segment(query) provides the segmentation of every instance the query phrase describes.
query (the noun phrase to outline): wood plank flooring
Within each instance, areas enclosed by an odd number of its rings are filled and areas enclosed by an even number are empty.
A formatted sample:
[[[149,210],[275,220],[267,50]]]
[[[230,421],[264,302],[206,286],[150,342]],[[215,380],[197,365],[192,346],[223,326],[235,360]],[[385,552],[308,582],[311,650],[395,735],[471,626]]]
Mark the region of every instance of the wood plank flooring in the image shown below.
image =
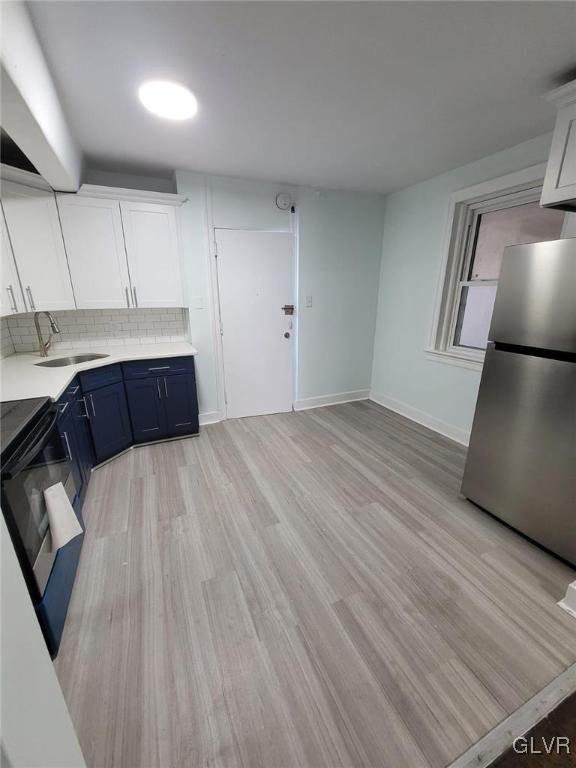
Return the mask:
[[[458,496],[465,451],[459,446],[367,400],[303,412],[229,421],[204,428],[198,438],[139,448],[94,472],[85,509],[87,533],[57,666],[58,673],[89,768],[341,768],[439,768],[448,764],[576,660],[576,621],[556,606],[575,572]]]

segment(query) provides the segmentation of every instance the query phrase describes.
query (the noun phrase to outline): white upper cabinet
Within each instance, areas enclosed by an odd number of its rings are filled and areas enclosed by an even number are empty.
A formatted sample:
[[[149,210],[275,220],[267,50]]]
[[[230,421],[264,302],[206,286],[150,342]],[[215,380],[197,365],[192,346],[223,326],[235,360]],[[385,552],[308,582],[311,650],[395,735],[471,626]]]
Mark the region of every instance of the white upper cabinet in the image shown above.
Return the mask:
[[[550,94],[547,98],[557,106],[558,111],[541,199],[541,205],[576,211],[576,80],[557,89]]]
[[[181,269],[176,211],[173,206],[139,202],[121,201],[120,205],[132,288],[132,296],[134,304],[139,307],[184,307],[184,296]]]
[[[86,309],[105,308],[124,308],[133,306],[119,204],[118,200],[85,197],[73,194],[59,194],[57,200],[77,307]]]
[[[25,312],[26,308],[21,290],[19,279],[4,219],[3,212],[0,212],[1,236],[1,267],[0,280],[1,284],[0,299],[0,316]]]
[[[28,311],[76,309],[74,298],[55,198],[52,191],[34,188],[8,181],[2,183],[2,204],[15,260],[25,296]]]

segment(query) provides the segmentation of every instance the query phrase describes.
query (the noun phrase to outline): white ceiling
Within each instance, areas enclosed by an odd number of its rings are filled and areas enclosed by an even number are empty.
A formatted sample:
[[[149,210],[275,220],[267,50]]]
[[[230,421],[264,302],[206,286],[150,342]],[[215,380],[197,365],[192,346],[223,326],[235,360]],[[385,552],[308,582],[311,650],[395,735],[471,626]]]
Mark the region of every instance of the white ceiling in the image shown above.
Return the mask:
[[[557,76],[576,64],[576,2],[387,2],[295,3],[273,2],[41,2],[29,3],[34,22],[60,92],[71,127],[92,166],[166,174],[178,168],[335,188],[387,191],[413,183],[546,132],[553,127],[554,111],[542,98]],[[182,81],[196,93],[201,108],[195,121],[174,124],[146,113],[137,100],[136,91],[141,80],[160,77]]]

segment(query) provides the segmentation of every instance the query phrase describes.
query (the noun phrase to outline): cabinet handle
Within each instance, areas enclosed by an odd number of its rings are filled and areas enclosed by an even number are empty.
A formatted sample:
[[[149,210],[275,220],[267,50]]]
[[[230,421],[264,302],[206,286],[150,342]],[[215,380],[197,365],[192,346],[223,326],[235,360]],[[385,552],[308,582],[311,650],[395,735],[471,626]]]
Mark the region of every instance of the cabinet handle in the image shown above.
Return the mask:
[[[156,379],[157,389],[159,399],[162,399],[160,388],[159,380],[158,378]]]
[[[85,397],[83,397],[77,402],[83,402],[85,410],[85,414],[79,414],[81,417],[86,418],[90,421],[89,413]]]
[[[94,417],[96,417],[96,413],[92,394],[89,394],[92,410]]]
[[[155,371],[166,370],[170,370],[170,366],[169,365],[167,366],[149,367],[148,371]]]
[[[18,312],[17,304],[16,303],[13,289],[12,285],[8,285],[10,286],[7,286],[7,290],[11,303],[11,308],[14,313]]]
[[[126,303],[128,308],[130,308],[129,290],[127,286],[125,288]]]
[[[70,447],[68,437],[66,432],[62,432],[66,443],[68,455],[68,459],[73,462],[73,456]]]
[[[68,402],[67,402],[63,404],[59,410],[59,415],[62,415],[66,410],[69,404]]]
[[[138,307],[138,301],[137,297],[136,288],[134,285],[132,288],[133,298],[133,302],[135,307]]]
[[[28,295],[29,300],[31,309],[36,312],[36,308],[32,293],[30,286],[27,286],[26,290]]]
[[[166,379],[164,376],[164,386],[166,398],[168,398],[168,393]]]
[[[78,392],[79,388],[80,388],[78,384],[76,387],[75,387],[71,390],[71,394],[74,395]]]

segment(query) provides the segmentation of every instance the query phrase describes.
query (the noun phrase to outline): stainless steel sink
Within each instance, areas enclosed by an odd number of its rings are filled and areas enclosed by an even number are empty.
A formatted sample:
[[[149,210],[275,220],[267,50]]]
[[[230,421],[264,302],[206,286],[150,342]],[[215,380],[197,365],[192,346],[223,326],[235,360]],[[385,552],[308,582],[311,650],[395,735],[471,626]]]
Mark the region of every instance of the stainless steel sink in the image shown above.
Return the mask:
[[[73,356],[49,359],[35,364],[35,365],[45,367],[62,367],[104,358],[109,357],[109,354],[82,354]]]

